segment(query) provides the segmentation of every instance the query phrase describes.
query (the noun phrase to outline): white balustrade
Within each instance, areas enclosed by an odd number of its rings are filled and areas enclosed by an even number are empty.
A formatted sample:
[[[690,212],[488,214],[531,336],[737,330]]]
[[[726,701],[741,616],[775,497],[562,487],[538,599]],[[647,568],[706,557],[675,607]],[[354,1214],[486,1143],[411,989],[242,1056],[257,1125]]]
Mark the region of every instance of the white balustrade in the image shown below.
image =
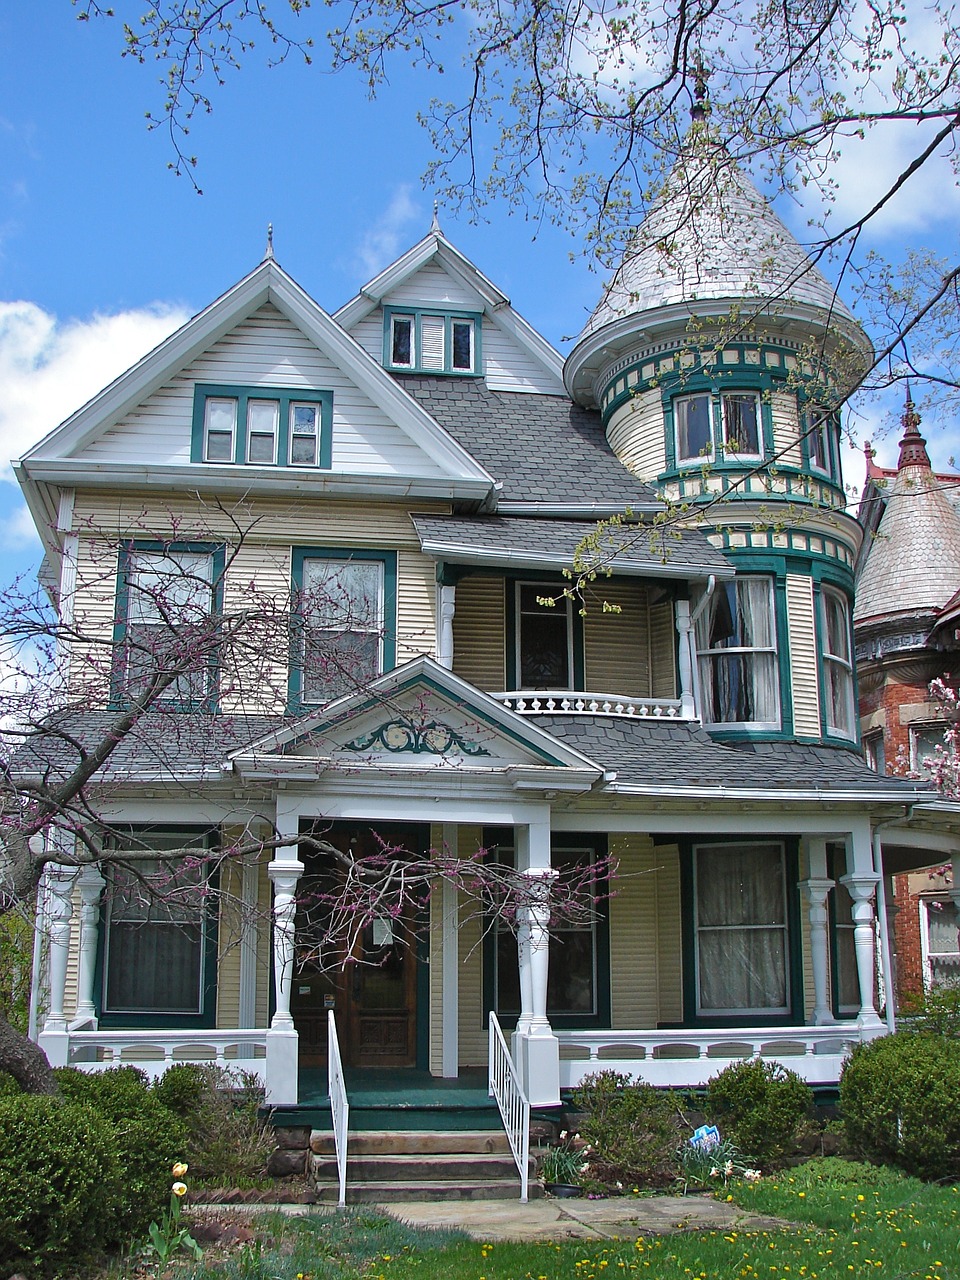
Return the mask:
[[[630,1075],[639,1081],[657,1086],[699,1087],[731,1062],[753,1058],[782,1062],[811,1084],[836,1084],[846,1059],[861,1037],[856,1024],[849,1025],[749,1028],[621,1031],[554,1031],[560,1046],[560,1087],[574,1088],[586,1076],[606,1069]]]
[[[490,695],[518,714],[536,715],[557,714],[607,716],[634,719],[685,721],[696,718],[685,713],[680,700],[663,698],[644,698],[600,693],[538,690],[502,692]]]
[[[349,1107],[334,1014],[333,1010],[328,1010],[328,1094],[330,1102],[338,1176],[339,1197],[338,1204],[342,1208],[346,1202],[346,1186],[349,1118]]]
[[[511,1151],[519,1172],[521,1185],[520,1201],[525,1204],[528,1199],[530,1106],[524,1094],[519,1076],[495,1013],[491,1011],[489,1015],[489,1094],[496,1100]]]
[[[70,1030],[67,1059],[68,1065],[90,1073],[121,1065],[135,1065],[151,1078],[159,1077],[172,1065],[183,1062],[207,1063],[226,1069],[243,1070],[256,1075],[266,1084],[266,1030],[242,1029],[188,1030]]]

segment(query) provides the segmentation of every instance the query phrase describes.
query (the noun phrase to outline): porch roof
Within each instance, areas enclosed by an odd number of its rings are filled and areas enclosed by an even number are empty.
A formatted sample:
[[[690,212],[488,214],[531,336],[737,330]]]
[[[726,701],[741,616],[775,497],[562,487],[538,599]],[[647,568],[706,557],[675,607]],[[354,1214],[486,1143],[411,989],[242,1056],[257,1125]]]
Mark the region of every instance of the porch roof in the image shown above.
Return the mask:
[[[424,552],[439,559],[458,563],[519,566],[535,569],[564,569],[572,565],[579,545],[596,533],[596,521],[508,516],[455,517],[416,515],[412,517]],[[678,538],[675,530],[665,533],[651,526],[624,525],[610,528],[586,554],[587,562],[611,566],[615,573],[658,578],[687,578],[701,576],[733,577],[733,566],[698,529],[685,529]]]

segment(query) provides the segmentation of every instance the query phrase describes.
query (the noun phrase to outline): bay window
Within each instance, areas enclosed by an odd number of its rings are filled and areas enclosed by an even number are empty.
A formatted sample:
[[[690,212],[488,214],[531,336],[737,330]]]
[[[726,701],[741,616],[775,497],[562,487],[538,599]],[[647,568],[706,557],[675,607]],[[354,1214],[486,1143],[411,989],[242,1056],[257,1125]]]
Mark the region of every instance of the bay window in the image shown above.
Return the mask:
[[[778,728],[780,723],[779,679],[773,580],[765,576],[751,576],[718,583],[707,605],[695,622],[703,720],[710,725],[735,725],[760,728]]]

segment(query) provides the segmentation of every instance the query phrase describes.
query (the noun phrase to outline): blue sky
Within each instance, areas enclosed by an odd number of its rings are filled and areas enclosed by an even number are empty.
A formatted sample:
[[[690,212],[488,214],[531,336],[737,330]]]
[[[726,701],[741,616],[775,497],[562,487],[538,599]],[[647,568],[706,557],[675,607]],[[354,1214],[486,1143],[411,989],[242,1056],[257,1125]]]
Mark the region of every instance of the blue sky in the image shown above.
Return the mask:
[[[274,223],[277,259],[323,306],[332,311],[429,228],[433,196],[418,181],[430,157],[428,139],[414,117],[426,94],[424,76],[396,63],[390,85],[371,103],[357,79],[291,63],[271,71],[257,55],[214,96],[214,113],[195,122],[190,148],[199,154],[202,197],[168,171],[169,143],[162,131],[147,132],[144,115],[163,103],[158,68],[121,58],[122,36],[118,21],[79,23],[70,0],[5,0],[0,8],[0,384],[0,459],[15,457],[183,320],[235,283],[262,258],[267,222]],[[577,247],[557,229],[535,229],[523,216],[495,207],[487,224],[472,226],[441,209],[442,229],[510,298],[519,311],[563,351],[600,295],[600,278],[569,255]],[[931,243],[957,224],[955,186],[926,191],[934,174],[878,230],[879,241]],[[10,473],[0,471],[0,573],[5,580],[35,564],[38,550]],[[847,171],[860,190],[896,160],[888,146],[851,157]],[[938,465],[954,451],[949,436],[933,441]],[[874,435],[877,423],[866,420],[861,431]]]

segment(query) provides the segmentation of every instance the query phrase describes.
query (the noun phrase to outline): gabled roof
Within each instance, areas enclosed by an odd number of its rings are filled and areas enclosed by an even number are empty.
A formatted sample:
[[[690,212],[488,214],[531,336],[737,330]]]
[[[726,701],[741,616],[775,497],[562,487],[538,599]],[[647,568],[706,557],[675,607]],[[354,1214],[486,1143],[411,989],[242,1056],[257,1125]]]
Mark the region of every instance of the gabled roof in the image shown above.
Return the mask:
[[[334,318],[348,330],[380,306],[389,295],[429,263],[435,262],[476,295],[489,320],[506,331],[532,355],[560,382],[562,378],[563,360],[559,353],[525,320],[511,307],[509,299],[460,251],[437,229],[432,229],[425,237],[363,287],[357,295],[334,313]]]
[[[20,465],[27,474],[40,474],[41,464],[67,462],[88,442],[112,426],[265,303],[271,303],[321,349],[448,474],[472,485],[480,496],[492,486],[492,479],[463,446],[451,438],[401,386],[272,259],[267,258],[241,281],[188,322],[23,455]]]

